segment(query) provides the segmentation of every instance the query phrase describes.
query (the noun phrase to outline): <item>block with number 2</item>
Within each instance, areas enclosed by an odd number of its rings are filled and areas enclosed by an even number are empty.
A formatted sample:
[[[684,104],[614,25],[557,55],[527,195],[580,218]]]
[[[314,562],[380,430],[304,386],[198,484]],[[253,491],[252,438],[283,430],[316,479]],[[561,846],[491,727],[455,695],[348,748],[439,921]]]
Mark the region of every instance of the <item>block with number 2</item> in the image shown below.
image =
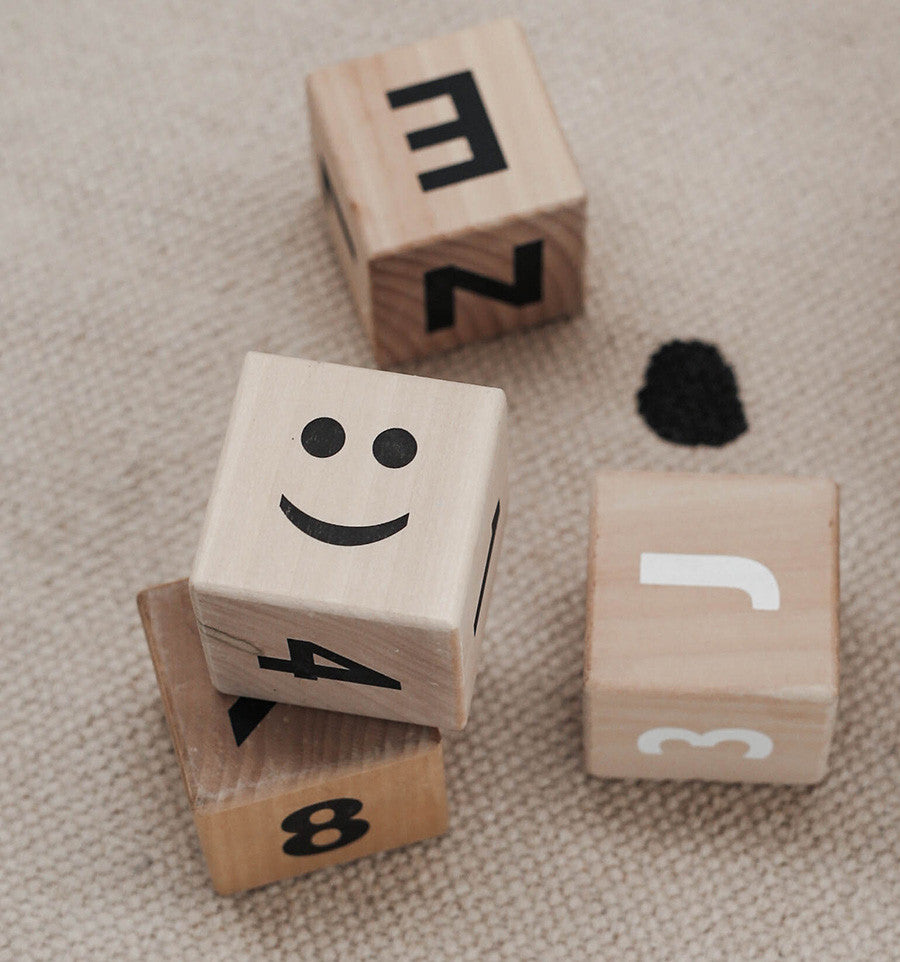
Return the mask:
[[[216,891],[228,894],[441,834],[448,825],[440,733],[432,728],[226,696],[214,691],[207,674],[186,580],[142,591],[138,602],[169,725],[203,851]]]
[[[456,729],[465,726],[474,689],[478,657],[506,513],[507,455],[505,395],[498,389],[253,353],[246,357],[191,578],[191,592],[212,681],[218,690],[232,694]]]
[[[521,27],[504,19],[366,58],[323,68],[308,77],[307,88],[314,154],[333,241],[379,364],[390,364],[578,311],[582,306],[586,194]]]

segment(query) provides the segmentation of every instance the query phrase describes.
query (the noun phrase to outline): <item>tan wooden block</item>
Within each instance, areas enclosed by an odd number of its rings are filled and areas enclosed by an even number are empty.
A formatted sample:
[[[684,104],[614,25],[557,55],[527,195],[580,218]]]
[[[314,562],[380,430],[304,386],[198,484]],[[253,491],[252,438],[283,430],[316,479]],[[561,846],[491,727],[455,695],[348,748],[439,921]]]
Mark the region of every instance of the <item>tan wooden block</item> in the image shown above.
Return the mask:
[[[824,777],[836,710],[838,681],[838,492],[834,482],[818,479],[651,473],[602,473],[596,480],[593,497],[584,682],[584,734],[587,771],[600,776],[702,779],[755,782],[813,783]]]
[[[207,674],[186,579],[143,591],[137,599],[169,726],[202,847],[214,886],[220,894],[232,893],[438,835],[447,829],[447,817],[441,736],[434,728],[224,696],[213,689]]]
[[[331,236],[380,365],[391,364],[582,310],[586,193],[521,27],[512,20],[500,20],[384,53],[320,69],[306,78],[311,132]]]
[[[191,594],[213,683],[221,692],[451,728],[464,727],[474,689],[478,655],[506,514],[507,455],[505,394],[497,389],[251,352],[245,361],[191,578]]]

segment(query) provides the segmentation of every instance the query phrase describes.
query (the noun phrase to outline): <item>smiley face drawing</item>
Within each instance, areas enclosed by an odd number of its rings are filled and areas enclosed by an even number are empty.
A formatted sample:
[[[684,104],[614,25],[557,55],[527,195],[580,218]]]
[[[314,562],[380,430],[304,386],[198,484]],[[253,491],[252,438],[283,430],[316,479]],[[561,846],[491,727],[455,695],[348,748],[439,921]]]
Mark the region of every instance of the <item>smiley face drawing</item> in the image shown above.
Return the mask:
[[[279,507],[288,520],[303,533],[323,543],[340,546],[360,546],[379,542],[402,531],[408,525],[409,513],[380,523],[358,526],[344,525],[315,518],[294,504],[282,493]],[[303,448],[310,456],[322,459],[334,456],[343,448],[346,440],[345,432],[340,422],[331,417],[321,416],[309,421],[303,429],[300,440]],[[372,445],[372,454],[378,463],[389,469],[402,469],[412,462],[417,452],[417,443],[413,435],[404,428],[394,427],[382,431],[375,438]]]

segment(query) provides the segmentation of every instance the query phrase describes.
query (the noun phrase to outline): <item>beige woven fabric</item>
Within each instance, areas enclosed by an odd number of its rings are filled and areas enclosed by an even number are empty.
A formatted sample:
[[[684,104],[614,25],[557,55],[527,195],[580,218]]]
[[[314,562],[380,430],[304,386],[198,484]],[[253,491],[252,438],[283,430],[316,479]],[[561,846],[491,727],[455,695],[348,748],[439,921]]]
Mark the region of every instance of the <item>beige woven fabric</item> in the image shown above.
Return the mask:
[[[0,959],[281,959],[877,960],[900,959],[900,680],[896,594],[900,576],[900,416],[900,6],[893,0],[801,3],[651,0],[502,4],[523,21],[589,190],[589,303],[584,317],[416,364],[418,373],[503,386],[511,406],[513,500],[470,726],[446,741],[451,830],[444,838],[228,899],[209,889],[133,600],[138,589],[188,572],[243,352],[251,348],[364,365],[372,360],[326,238],[306,133],[303,75],[312,67],[472,23],[498,12],[474,2],[85,2],[0,3],[0,454],[3,474],[0,698]],[[589,474],[599,467],[826,474],[842,483],[842,697],[830,778],[814,789],[600,781],[581,772],[580,695]],[[677,448],[654,437],[635,413],[634,397],[650,352],[665,339],[695,336],[717,342],[737,373],[751,429],[723,450]]]

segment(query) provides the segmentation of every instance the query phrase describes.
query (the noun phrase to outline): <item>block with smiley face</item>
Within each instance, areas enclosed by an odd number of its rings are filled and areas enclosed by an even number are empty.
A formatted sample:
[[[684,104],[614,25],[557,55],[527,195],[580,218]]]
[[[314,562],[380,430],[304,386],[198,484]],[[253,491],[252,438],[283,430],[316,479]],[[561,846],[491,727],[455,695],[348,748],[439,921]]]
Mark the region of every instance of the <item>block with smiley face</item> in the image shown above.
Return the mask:
[[[588,586],[588,607],[584,683],[584,733],[587,770],[593,774],[616,777],[691,778],[744,782],[811,783],[824,778],[836,711],[838,676],[838,491],[832,480],[781,477],[609,472],[595,481]]]
[[[191,578],[191,594],[212,681],[220,692],[455,729],[466,725],[506,512],[507,456],[505,395],[497,389],[251,352],[245,360]]]

